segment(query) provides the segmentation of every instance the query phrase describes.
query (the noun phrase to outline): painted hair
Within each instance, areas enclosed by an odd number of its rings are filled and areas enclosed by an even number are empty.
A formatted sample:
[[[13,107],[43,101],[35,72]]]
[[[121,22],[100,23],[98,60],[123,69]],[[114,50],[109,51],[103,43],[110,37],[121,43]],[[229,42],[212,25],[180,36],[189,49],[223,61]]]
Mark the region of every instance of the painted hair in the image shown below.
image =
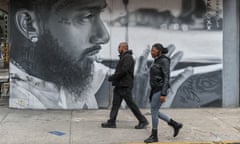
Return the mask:
[[[163,53],[164,54],[168,53],[168,49],[163,47],[163,45],[159,43],[155,43],[152,47],[156,48],[158,51]]]

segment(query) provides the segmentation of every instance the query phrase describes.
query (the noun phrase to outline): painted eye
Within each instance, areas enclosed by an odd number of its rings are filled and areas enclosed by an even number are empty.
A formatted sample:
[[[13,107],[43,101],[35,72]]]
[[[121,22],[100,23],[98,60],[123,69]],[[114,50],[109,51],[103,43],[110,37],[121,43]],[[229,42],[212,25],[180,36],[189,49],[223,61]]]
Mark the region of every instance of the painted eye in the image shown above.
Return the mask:
[[[77,16],[74,20],[75,22],[79,24],[83,24],[91,21],[96,15],[92,13],[88,13],[86,14]]]

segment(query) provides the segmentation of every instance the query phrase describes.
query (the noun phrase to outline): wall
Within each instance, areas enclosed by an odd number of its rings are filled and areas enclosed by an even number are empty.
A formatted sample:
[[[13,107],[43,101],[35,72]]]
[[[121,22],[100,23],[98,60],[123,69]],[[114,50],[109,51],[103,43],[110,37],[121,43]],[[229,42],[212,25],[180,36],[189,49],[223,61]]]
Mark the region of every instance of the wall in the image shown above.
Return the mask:
[[[222,24],[223,17],[222,12],[222,0],[213,0],[207,5],[206,1],[201,1],[203,5],[199,5],[199,1],[191,1],[192,8],[188,6],[184,7],[187,1],[176,0],[172,1],[162,0],[129,0],[128,6],[119,1],[108,0],[103,12],[104,1],[98,0],[91,2],[84,0],[80,1],[70,0],[42,1],[32,0],[28,2],[19,0],[10,0],[10,44],[11,48],[10,53],[11,58],[10,71],[11,81],[10,100],[10,107],[21,108],[48,109],[86,109],[109,108],[111,104],[113,86],[107,81],[108,75],[112,74],[117,63],[118,57],[117,49],[119,42],[128,41],[130,49],[132,49],[136,61],[135,72],[135,82],[133,92],[133,97],[137,104],[142,108],[149,107],[148,97],[149,93],[148,74],[148,68],[153,61],[149,53],[151,45],[155,43],[161,43],[170,49],[170,53],[168,55],[171,59],[171,86],[167,98],[167,102],[163,104],[163,107],[220,107],[222,103]]]

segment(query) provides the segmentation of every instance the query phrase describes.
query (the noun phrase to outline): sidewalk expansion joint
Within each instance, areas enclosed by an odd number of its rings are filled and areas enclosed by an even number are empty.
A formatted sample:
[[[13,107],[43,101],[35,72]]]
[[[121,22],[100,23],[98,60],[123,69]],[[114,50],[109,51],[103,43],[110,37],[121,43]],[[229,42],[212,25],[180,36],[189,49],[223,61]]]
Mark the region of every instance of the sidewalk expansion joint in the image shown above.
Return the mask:
[[[0,125],[2,125],[3,121],[6,119],[9,114],[11,110],[8,110],[8,111],[3,117],[0,122]]]

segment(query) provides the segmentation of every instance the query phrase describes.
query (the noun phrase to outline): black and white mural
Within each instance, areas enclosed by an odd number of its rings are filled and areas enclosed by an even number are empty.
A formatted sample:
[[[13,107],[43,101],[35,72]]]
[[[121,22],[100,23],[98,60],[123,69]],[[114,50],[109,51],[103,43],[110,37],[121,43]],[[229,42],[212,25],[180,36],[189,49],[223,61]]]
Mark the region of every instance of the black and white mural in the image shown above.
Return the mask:
[[[160,43],[169,48],[171,60],[171,86],[167,98],[167,102],[162,106],[167,108],[174,107],[210,107],[221,106],[222,90],[222,78],[221,74],[222,66],[222,0],[111,0],[10,0],[10,78],[10,107],[21,108],[46,109],[89,109],[108,108],[111,106],[112,92],[112,85],[106,81],[108,75],[114,73],[114,68],[118,60],[118,56],[117,47],[120,42],[127,41],[130,47],[133,51],[136,62],[135,69],[135,80],[133,92],[134,99],[140,107],[144,108],[149,107],[148,94],[149,94],[148,75],[148,68],[152,61],[152,59],[149,54],[152,43]]]

